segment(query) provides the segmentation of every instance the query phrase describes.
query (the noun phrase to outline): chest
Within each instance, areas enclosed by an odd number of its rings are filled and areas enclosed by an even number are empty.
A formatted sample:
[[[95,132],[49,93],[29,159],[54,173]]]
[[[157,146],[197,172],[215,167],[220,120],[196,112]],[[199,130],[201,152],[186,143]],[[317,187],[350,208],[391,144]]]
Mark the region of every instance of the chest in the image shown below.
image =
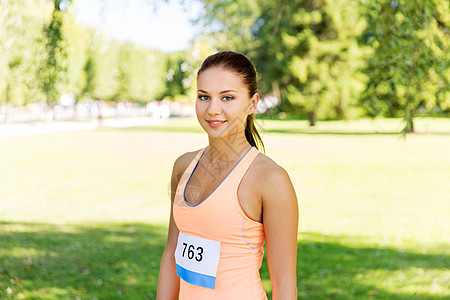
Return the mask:
[[[195,206],[206,200],[209,196],[213,194],[216,189],[222,185],[228,176],[232,170],[232,168],[228,168],[213,166],[206,166],[200,163],[191,174],[189,178],[185,188],[184,195],[186,202],[190,205]]]
[[[233,204],[231,201],[236,201],[246,215],[251,219],[262,223],[262,200],[258,190],[258,183],[253,173],[250,168],[243,176],[236,179],[232,176],[233,168],[225,168],[217,169],[207,168],[199,164],[188,179],[184,193],[185,200],[189,205],[194,206],[200,205],[203,201],[230,201],[230,205]],[[222,199],[217,199],[218,193],[226,196]]]

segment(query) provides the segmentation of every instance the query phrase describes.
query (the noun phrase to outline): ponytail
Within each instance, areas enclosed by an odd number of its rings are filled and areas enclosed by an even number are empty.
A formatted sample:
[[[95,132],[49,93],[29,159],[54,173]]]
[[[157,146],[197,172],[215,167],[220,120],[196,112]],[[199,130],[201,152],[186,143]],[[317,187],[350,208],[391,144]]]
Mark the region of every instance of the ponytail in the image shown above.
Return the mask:
[[[254,123],[254,115],[252,115],[254,114],[248,115],[246,122],[245,131],[245,136],[250,145],[261,151],[261,149],[263,153],[265,152],[265,148],[262,140],[260,136]]]

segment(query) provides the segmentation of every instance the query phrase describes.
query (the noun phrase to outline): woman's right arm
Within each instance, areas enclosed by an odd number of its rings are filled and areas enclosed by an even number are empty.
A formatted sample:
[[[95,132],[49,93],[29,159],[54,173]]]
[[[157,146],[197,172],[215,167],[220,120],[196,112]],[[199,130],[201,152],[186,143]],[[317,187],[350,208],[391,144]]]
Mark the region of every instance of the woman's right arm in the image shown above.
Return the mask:
[[[171,181],[171,209],[168,234],[166,246],[162,257],[160,271],[158,281],[157,293],[156,300],[177,300],[179,293],[179,287],[180,279],[177,274],[174,254],[176,248],[179,231],[175,223],[173,216],[173,207],[174,199],[179,179],[181,173],[180,171],[183,159],[180,157],[174,164]]]

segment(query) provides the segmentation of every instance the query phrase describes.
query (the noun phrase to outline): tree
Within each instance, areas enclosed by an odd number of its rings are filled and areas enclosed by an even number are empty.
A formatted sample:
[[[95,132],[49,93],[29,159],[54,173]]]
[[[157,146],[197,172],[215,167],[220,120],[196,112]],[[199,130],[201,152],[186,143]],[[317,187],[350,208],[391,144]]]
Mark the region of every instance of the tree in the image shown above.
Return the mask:
[[[450,15],[449,2],[440,0],[378,1],[373,0],[367,2],[364,8],[367,21],[367,27],[361,41],[373,48],[373,53],[366,61],[367,65],[363,71],[370,77],[360,101],[370,116],[397,116],[403,113],[406,124],[403,132],[414,132],[414,116],[418,109],[430,111],[435,108],[449,108],[450,104],[449,81],[450,77],[449,64],[450,64],[448,47],[450,43],[449,36]]]
[[[17,36],[17,30],[22,22],[22,17],[19,11],[19,4],[16,2],[8,0],[0,0],[0,80],[0,90],[4,90],[6,112],[5,123],[8,119],[8,109],[11,99],[11,95],[14,84],[18,79],[16,70],[21,66],[21,57],[17,55],[15,49],[18,41]]]
[[[91,34],[86,51],[87,51],[86,56],[87,57],[83,69],[85,76],[84,86],[82,91],[84,96],[89,96],[94,94],[95,88],[95,81],[97,76],[97,72],[94,55],[95,51],[95,34]]]
[[[6,106],[14,105],[17,106],[26,104],[32,102],[38,101],[42,96],[36,76],[39,68],[39,62],[44,52],[44,46],[42,42],[43,34],[42,27],[48,18],[50,11],[49,3],[45,1],[33,1],[29,0],[19,1],[0,0],[0,98]]]
[[[312,127],[318,118],[346,118],[349,114],[349,108],[354,105],[359,93],[363,88],[362,78],[358,71],[362,62],[362,53],[354,39],[362,29],[360,20],[354,17],[358,15],[352,1],[346,0],[333,1],[329,0],[279,1],[272,0],[234,1],[216,1],[204,0],[207,16],[206,21],[213,29],[217,48],[221,50],[228,49],[244,52],[253,59],[261,75],[261,87],[281,99],[283,109],[295,110],[298,114],[308,114]]]
[[[162,98],[168,97],[174,99],[180,95],[187,95],[192,83],[192,74],[193,68],[189,63],[184,52],[169,53],[166,62],[166,73],[164,74],[165,84],[165,89],[162,95]]]
[[[349,116],[349,109],[355,105],[355,100],[363,87],[358,69],[361,65],[362,53],[354,39],[361,30],[361,23],[357,16],[356,9],[351,1],[343,0],[338,1],[318,0],[308,0],[310,1],[282,2],[277,7],[269,6],[262,6],[262,25],[255,33],[255,39],[259,45],[257,49],[258,54],[256,62],[262,66],[263,78],[267,88],[278,90],[281,97],[285,96],[287,102],[308,115],[311,127],[315,125],[317,118],[345,118]]]
[[[117,83],[118,81],[117,93],[114,97],[115,100],[132,100],[142,102],[147,102],[154,99],[160,95],[164,88],[164,83],[163,79],[165,55],[157,51],[150,50],[131,43],[121,43],[118,55],[118,62]]]
[[[205,15],[201,15],[195,22],[200,24],[204,28],[203,33],[206,38],[214,44],[214,48],[246,52],[253,48],[251,44],[254,37],[254,30],[260,23],[257,21],[261,13],[260,8],[261,2],[266,2],[273,6],[278,2],[274,0],[263,1],[259,0],[201,0],[204,7]]]
[[[39,71],[39,76],[42,90],[46,97],[47,106],[52,106],[56,104],[61,93],[61,86],[66,79],[65,76],[68,68],[67,63],[67,56],[65,39],[63,27],[65,18],[65,12],[71,1],[66,0],[53,0],[54,8],[49,23],[44,26],[45,39],[46,43],[46,56],[42,65]]]
[[[56,105],[62,93],[73,93],[77,100],[85,96],[95,99],[110,100],[119,100],[123,99],[144,102],[160,97],[165,88],[164,75],[167,55],[161,52],[152,50],[132,44],[109,39],[96,30],[82,26],[76,22],[75,17],[70,10],[71,0],[24,0],[18,1],[0,0],[0,104],[15,105],[24,105],[28,103],[45,100],[48,108]]]
[[[73,14],[69,13],[65,15],[65,20],[63,28],[63,32],[65,37],[66,69],[65,79],[61,87],[61,92],[72,92],[75,96],[75,100],[78,101],[84,94],[84,90],[86,83],[86,74],[84,68],[88,59],[88,50],[90,34],[90,30],[77,23]]]

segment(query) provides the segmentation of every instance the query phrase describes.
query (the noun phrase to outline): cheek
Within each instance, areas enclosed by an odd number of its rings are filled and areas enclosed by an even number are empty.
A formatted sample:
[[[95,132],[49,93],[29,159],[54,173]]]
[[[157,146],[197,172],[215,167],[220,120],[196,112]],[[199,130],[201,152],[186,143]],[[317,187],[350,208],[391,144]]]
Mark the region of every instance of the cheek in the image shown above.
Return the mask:
[[[238,124],[242,124],[246,122],[247,116],[246,112],[244,111],[242,107],[238,109],[235,109],[232,111],[227,112],[230,114],[227,116]]]
[[[203,112],[204,110],[205,112],[205,104],[204,106],[201,102],[197,101],[195,103],[195,110],[197,115]]]
[[[244,102],[246,103],[242,103],[239,108],[237,113],[241,116],[241,117],[246,118],[250,110],[250,103]]]

